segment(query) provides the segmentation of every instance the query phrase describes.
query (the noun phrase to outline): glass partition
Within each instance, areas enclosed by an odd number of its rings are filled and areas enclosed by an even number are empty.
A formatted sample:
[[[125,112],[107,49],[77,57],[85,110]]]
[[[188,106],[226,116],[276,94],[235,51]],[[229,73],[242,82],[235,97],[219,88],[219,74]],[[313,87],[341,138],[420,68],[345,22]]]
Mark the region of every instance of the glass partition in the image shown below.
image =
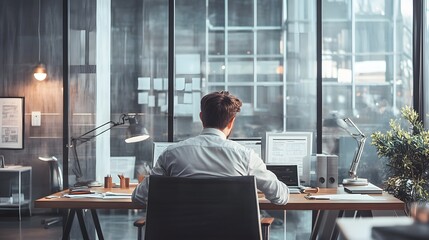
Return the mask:
[[[83,180],[96,180],[102,183],[102,177],[110,172],[110,157],[122,157],[135,160],[135,174],[130,178],[136,180],[138,174],[145,173],[152,160],[152,141],[167,141],[167,120],[166,109],[168,88],[167,83],[168,1],[144,1],[132,0],[128,1],[114,0],[110,1],[80,0],[78,1],[69,1],[70,17],[69,36],[70,68],[69,81],[70,89],[69,110],[70,122],[69,120],[70,137],[77,137],[111,120],[115,122],[120,121],[121,114],[129,114],[135,116],[139,123],[144,125],[152,136],[149,140],[137,143],[126,144],[124,140],[127,124],[112,129],[98,136],[89,142],[72,147],[69,154],[70,184],[74,184],[76,180],[73,170],[77,167],[76,159],[72,153],[72,148],[76,148],[83,175]]]

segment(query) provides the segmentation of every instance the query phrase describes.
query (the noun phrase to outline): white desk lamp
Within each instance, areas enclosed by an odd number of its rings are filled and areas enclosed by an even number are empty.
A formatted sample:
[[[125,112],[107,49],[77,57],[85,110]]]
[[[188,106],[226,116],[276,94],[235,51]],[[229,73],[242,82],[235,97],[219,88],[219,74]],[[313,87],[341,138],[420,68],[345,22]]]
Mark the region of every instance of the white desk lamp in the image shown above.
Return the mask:
[[[338,119],[337,122],[338,126],[348,132],[356,141],[358,146],[353,159],[349,170],[349,174],[350,178],[347,178],[343,180],[343,185],[367,185],[368,183],[367,179],[363,178],[358,178],[357,174],[357,170],[361,157],[364,147],[366,139],[366,137],[353,122],[350,118],[345,118],[343,119]],[[351,128],[355,129],[351,131],[350,128]]]
[[[147,130],[143,126],[138,124],[136,116],[125,114],[121,114],[119,122],[110,121],[103,124],[77,137],[71,137],[71,144],[69,147],[73,148],[73,152],[76,164],[72,171],[75,173],[77,182],[76,182],[75,186],[82,186],[86,185],[91,186],[95,186],[102,185],[94,181],[82,179],[84,176],[81,169],[76,147],[91,140],[99,135],[117,126],[124,125],[127,120],[129,122],[129,126],[126,133],[125,143],[133,143],[143,141],[150,137]],[[100,132],[95,131],[105,126],[105,129]]]

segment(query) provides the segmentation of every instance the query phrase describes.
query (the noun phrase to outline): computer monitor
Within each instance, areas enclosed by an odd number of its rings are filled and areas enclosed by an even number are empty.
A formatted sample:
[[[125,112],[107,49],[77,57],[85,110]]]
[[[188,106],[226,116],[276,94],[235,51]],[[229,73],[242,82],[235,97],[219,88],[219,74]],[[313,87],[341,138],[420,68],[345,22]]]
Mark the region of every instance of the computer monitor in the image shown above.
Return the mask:
[[[259,157],[263,158],[262,154],[262,150],[261,139],[259,138],[233,138],[229,140],[231,140],[236,142],[248,148],[252,149],[257,153]]]
[[[264,158],[266,165],[297,165],[300,179],[305,184],[309,184],[310,180],[310,157],[312,153],[312,132],[267,132],[262,140],[262,147]]]

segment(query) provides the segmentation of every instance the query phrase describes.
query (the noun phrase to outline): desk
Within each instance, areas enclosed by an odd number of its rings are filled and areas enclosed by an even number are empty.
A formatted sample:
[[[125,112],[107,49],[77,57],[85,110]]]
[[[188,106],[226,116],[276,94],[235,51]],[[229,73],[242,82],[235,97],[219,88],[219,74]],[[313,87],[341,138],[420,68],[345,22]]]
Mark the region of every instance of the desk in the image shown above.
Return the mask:
[[[405,206],[403,202],[386,193],[372,195],[381,200],[368,201],[368,200],[337,201],[325,200],[308,200],[304,198],[305,194],[291,194],[288,205],[276,205],[261,197],[259,201],[261,210],[313,210],[317,211],[316,222],[312,232],[317,232],[319,227],[320,210],[345,210],[360,211],[383,210],[403,210]],[[57,198],[42,198],[35,201],[35,208],[55,208],[70,209],[63,235],[63,239],[67,239],[70,232],[71,225],[73,221],[74,215],[77,215],[84,239],[88,239],[85,226],[83,220],[82,209],[90,209],[99,239],[103,239],[101,229],[96,211],[96,209],[144,209],[145,206],[133,203],[130,199],[111,199],[107,200],[90,198],[84,198],[72,199],[59,197],[68,191],[64,191],[54,194]],[[99,192],[104,192],[108,191],[118,193],[132,193],[133,187],[128,189],[110,188],[92,188],[92,190]],[[345,193],[341,187],[337,189],[323,189],[317,194],[340,194]]]

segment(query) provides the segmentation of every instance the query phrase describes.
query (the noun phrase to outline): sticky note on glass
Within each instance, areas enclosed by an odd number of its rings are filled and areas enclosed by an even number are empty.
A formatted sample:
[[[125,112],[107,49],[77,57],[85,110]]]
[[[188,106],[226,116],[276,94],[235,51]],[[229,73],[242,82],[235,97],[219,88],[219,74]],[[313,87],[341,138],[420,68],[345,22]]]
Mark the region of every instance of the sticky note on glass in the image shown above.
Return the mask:
[[[183,91],[185,88],[185,78],[176,78],[176,90],[179,91]]]
[[[154,95],[150,95],[148,98],[148,107],[154,107],[155,105],[155,96]]]
[[[195,90],[200,90],[201,88],[200,82],[200,78],[192,78],[192,89]]]
[[[163,90],[168,90],[168,78],[163,78]]]
[[[185,91],[187,92],[191,92],[192,90],[192,84],[190,83],[185,83]]]
[[[151,86],[150,78],[148,77],[139,77],[138,80],[138,90],[150,90]]]
[[[153,81],[154,90],[163,90],[163,79],[161,78],[154,78]]]
[[[148,104],[148,92],[139,92],[138,95],[138,103],[141,104]]]
[[[184,103],[187,104],[191,104],[192,102],[192,93],[185,93],[184,96]]]
[[[165,93],[159,93],[158,96],[158,106],[161,107],[165,105],[167,105],[167,98]]]

